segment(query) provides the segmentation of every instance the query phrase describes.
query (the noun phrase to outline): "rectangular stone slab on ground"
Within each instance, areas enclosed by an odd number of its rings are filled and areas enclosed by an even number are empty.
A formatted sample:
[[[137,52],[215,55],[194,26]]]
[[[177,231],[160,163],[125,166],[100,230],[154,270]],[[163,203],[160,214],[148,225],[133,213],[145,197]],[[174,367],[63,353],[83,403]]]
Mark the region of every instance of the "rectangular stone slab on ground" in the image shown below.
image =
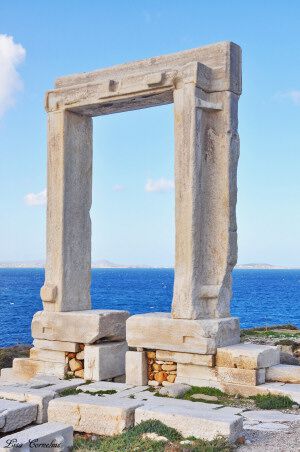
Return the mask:
[[[62,452],[69,452],[73,445],[73,427],[60,423],[53,422],[31,427],[22,431],[0,438],[0,452],[5,452],[9,451],[14,452],[17,450],[24,451],[35,450],[39,451],[46,450],[56,450]],[[22,447],[16,447],[16,444],[22,445]],[[30,442],[32,446],[30,447]]]
[[[275,346],[270,346],[247,343],[241,343],[232,345],[225,346],[218,348],[216,358],[216,366],[223,367],[250,369],[258,369],[273,366],[280,363],[280,352]]]
[[[135,386],[129,384],[121,383],[108,382],[104,381],[98,381],[100,382],[89,383],[91,384],[86,384],[80,387],[80,389],[84,392],[89,391],[87,392],[91,392],[106,391],[113,390],[117,392],[125,391],[125,390],[133,388]]]
[[[266,369],[266,381],[275,381],[287,383],[300,383],[300,366],[299,366],[279,364],[274,366],[273,366]]]
[[[130,347],[140,347],[163,350],[204,354],[214,354],[218,347],[239,343],[240,339],[239,320],[233,317],[216,319],[200,319],[196,320],[178,319],[172,319],[170,313],[148,313],[131,316],[126,323],[126,339]]]
[[[5,385],[7,386],[0,386],[0,398],[22,402],[26,402],[36,404],[38,408],[36,423],[42,423],[47,421],[47,410],[49,401],[56,397],[58,395],[54,392],[47,388],[35,389],[28,387],[20,385],[11,386]]]
[[[130,399],[112,399],[85,394],[74,395],[53,400],[49,403],[48,412],[49,421],[67,422],[72,425],[75,431],[111,436],[121,433],[126,429],[134,425],[134,413],[136,408],[142,405],[142,401],[137,401]]]
[[[74,342],[79,343],[90,344],[102,338],[117,340],[124,340],[126,331],[125,324],[126,320],[129,316],[128,311],[98,310],[86,310],[84,311],[60,312],[40,311],[35,314],[32,321],[32,335],[34,339],[40,339],[58,341]]]
[[[0,399],[0,432],[10,432],[24,427],[36,421],[38,412],[38,408],[37,404],[35,404],[24,402],[23,403],[16,401],[10,400]]]
[[[86,380],[99,381],[113,378],[125,374],[125,355],[128,349],[127,341],[123,341],[121,342],[107,342],[99,344],[89,345],[85,345],[84,356],[84,379]]]
[[[232,414],[222,413],[217,410],[208,410],[197,408],[197,403],[193,403],[194,407],[190,408],[186,406],[182,407],[169,405],[165,406],[152,404],[149,401],[149,404],[136,409],[135,416],[135,423],[136,425],[143,421],[151,420],[155,419],[160,421],[169,427],[174,428],[178,431],[185,437],[194,437],[208,440],[212,440],[221,435],[227,438],[230,442],[234,442],[241,434],[243,430],[243,422],[241,417]]]

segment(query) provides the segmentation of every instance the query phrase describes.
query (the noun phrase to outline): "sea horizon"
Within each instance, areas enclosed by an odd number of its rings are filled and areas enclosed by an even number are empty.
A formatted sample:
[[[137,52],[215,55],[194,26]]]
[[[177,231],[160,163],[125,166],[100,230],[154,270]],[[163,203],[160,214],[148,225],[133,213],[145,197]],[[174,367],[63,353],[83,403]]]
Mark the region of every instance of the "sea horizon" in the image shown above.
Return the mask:
[[[231,315],[239,317],[242,328],[280,324],[292,324],[300,328],[300,315],[298,307],[300,295],[300,270],[296,269],[249,269],[233,269],[233,295],[231,303]],[[170,311],[172,302],[174,270],[170,268],[93,268],[91,272],[91,297],[93,309],[126,309],[132,314],[161,311],[166,312]],[[0,310],[1,318],[5,319],[0,326],[1,347],[32,342],[30,331],[31,320],[35,312],[42,310],[42,304],[39,293],[44,281],[44,268],[0,268]]]

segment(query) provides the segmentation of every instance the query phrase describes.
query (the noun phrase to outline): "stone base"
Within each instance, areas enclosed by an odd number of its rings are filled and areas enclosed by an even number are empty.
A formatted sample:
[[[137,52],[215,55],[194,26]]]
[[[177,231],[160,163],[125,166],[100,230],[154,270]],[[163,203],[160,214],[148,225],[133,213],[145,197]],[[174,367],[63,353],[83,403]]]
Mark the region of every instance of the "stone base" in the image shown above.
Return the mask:
[[[87,310],[85,311],[59,312],[41,311],[35,314],[32,321],[32,338],[41,340],[80,343],[87,344],[91,344],[101,339],[118,340],[125,340],[125,323],[130,314],[126,311],[102,310]]]
[[[15,359],[13,363],[13,373],[21,380],[25,381],[35,377],[39,374],[52,375],[62,379],[66,377],[73,378],[75,377],[89,379],[96,381],[118,377],[125,374],[125,354],[128,348],[125,340],[126,320],[130,314],[126,311],[94,310],[72,312],[56,312],[42,311],[35,314],[32,321],[32,335],[34,339],[34,346],[30,351],[30,358],[23,358]],[[85,360],[88,366],[86,370]]]
[[[173,319],[170,313],[149,313],[131,316],[126,323],[126,339],[130,347],[138,347],[151,349],[202,354],[215,354],[218,347],[240,343],[240,331],[238,318],[202,319],[197,320]]]

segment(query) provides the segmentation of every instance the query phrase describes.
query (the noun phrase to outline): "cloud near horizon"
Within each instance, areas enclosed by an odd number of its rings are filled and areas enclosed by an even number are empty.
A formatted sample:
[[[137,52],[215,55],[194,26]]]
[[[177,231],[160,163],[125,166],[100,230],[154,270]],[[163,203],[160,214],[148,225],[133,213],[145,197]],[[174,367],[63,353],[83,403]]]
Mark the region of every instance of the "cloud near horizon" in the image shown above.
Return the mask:
[[[44,190],[38,193],[28,193],[24,198],[25,204],[29,206],[33,206],[46,205],[47,201],[47,192],[45,188]]]
[[[18,65],[24,61],[26,52],[21,44],[16,44],[11,36],[0,34],[0,117],[3,116],[7,109],[14,105],[15,101],[15,93],[22,89],[23,85],[22,81],[16,69]]]
[[[148,192],[158,192],[160,193],[170,191],[174,189],[174,181],[172,180],[166,179],[162,177],[162,178],[154,180],[154,179],[149,178],[146,183],[145,187],[145,191]]]
[[[278,93],[276,97],[279,98],[283,99],[287,99],[291,101],[295,105],[300,106],[300,90],[290,90],[290,91]]]

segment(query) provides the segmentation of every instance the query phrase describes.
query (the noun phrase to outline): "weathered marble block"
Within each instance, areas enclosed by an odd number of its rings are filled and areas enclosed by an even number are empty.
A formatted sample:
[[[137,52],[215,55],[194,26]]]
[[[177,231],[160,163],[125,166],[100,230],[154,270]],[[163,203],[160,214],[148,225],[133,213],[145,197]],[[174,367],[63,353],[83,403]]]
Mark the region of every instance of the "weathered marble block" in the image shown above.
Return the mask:
[[[290,365],[289,365],[280,364],[276,365],[266,369],[266,380],[269,381],[275,381],[287,383],[300,383],[300,366]],[[299,384],[299,388],[300,390],[300,386]]]
[[[214,367],[214,355],[204,355],[193,353],[186,353],[174,352],[162,350],[156,350],[156,359],[164,361],[172,361],[177,363],[188,364],[192,364],[202,366]]]
[[[64,452],[68,452],[72,450],[73,442],[73,431],[72,427],[61,423],[44,423],[46,424],[31,427],[22,431],[16,432],[8,436],[6,436],[0,439],[0,452],[5,452],[9,451],[14,452],[17,450],[24,451],[34,450],[39,451],[47,449],[50,450]],[[48,447],[38,447],[38,444],[49,445]],[[18,447],[15,447],[15,444],[22,444],[22,448]]]
[[[25,402],[21,403],[17,401],[10,400],[0,399],[0,432],[10,432],[24,427],[36,421],[38,408],[36,404],[29,403]]]
[[[245,385],[260,385],[265,383],[266,371],[264,368],[260,369],[245,369],[222,367],[218,367],[216,368],[218,380],[223,383],[229,383]]]
[[[234,442],[238,436],[240,436],[243,430],[243,423],[242,418],[231,413],[224,412],[220,410],[212,410],[205,408],[198,407],[198,403],[190,403],[194,405],[174,405],[165,404],[165,407],[154,402],[136,409],[135,420],[136,425],[144,421],[156,419],[160,421],[169,427],[174,428],[180,432],[185,438],[190,436],[207,440],[212,440],[221,435],[227,438],[230,442]]]
[[[88,380],[97,381],[105,380],[125,374],[125,355],[128,349],[126,341],[120,342],[110,342],[92,345],[86,345],[84,353],[85,360],[84,363],[84,379]]]
[[[36,348],[32,348],[31,350],[30,348],[30,358],[33,360],[43,361],[50,362],[65,364],[66,362],[65,353],[64,351],[50,350],[45,350]]]
[[[239,320],[233,317],[217,319],[203,319],[199,320],[173,319],[170,313],[150,313],[131,316],[126,323],[126,339],[130,347],[141,347],[153,349],[204,354],[214,354],[218,347],[239,343],[240,337]]]
[[[63,379],[67,370],[67,366],[63,363],[42,361],[36,360],[29,358],[15,358],[13,362],[13,369],[15,373],[19,376],[21,380],[29,380],[34,377],[38,374],[52,375],[57,377]]]
[[[79,345],[78,343],[70,342],[57,341],[38,339],[34,339],[33,344],[36,349],[49,350],[53,350],[67,352],[77,353],[79,350]]]
[[[145,352],[133,351],[127,351],[126,356],[126,384],[143,386],[147,384],[148,380],[147,371],[147,360]]]
[[[220,367],[225,367],[247,369],[256,369],[269,367],[280,363],[280,351],[276,347],[246,343],[241,343],[234,345],[218,348],[216,358],[216,365]]]
[[[37,414],[36,423],[40,424],[47,421],[47,413],[48,405],[49,401],[57,396],[55,392],[49,387],[37,389],[31,388],[28,386],[8,385],[0,386],[0,398],[3,399],[13,400],[21,402],[27,402],[31,404],[37,405]]]
[[[125,323],[130,314],[126,311],[100,310],[87,310],[85,311],[59,312],[42,311],[35,314],[32,321],[32,335],[34,339],[40,339],[52,341],[63,341],[90,344],[102,338],[109,338],[112,340],[125,340]]]
[[[135,409],[143,404],[143,402],[129,399],[112,399],[85,394],[70,396],[53,400],[49,403],[48,413],[49,421],[64,422],[66,419],[73,427],[77,431],[111,436],[121,433],[126,429],[134,425],[134,415]]]

